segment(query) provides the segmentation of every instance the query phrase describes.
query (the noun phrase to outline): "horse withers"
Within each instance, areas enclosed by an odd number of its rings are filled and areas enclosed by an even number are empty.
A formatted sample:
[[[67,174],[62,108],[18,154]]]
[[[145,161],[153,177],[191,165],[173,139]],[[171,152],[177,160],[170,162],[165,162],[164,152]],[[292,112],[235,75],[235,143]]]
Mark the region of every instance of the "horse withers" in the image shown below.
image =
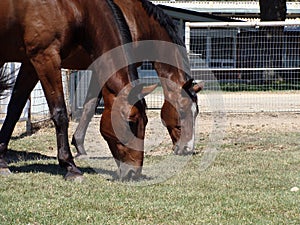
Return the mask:
[[[33,1],[15,0],[1,0],[0,5],[0,64],[9,61],[17,61],[22,63],[9,104],[6,118],[0,132],[0,173],[10,173],[8,166],[4,158],[11,135],[29,95],[38,81],[40,80],[46,97],[52,119],[55,125],[57,142],[59,164],[67,170],[65,180],[82,179],[82,173],[75,164],[71,153],[68,141],[68,118],[64,99],[61,76],[61,66],[67,56],[71,54],[74,49],[83,48],[92,61],[107,52],[125,43],[123,38],[129,36],[123,34],[128,28],[119,14],[114,11],[114,3],[110,0],[105,1],[95,0],[84,1],[80,0]],[[107,107],[101,123],[101,130],[105,134],[111,150],[117,161],[128,164],[134,168],[129,171],[134,176],[139,174],[143,159],[141,155],[132,156],[130,146],[124,144],[116,139],[110,129],[112,113],[118,119],[120,126],[128,128],[129,121],[128,114],[135,118],[136,124],[129,129],[136,129],[136,135],[142,138],[146,120],[143,103],[141,99],[131,105],[126,98],[120,104],[125,110],[115,114],[111,110],[115,98],[120,97],[121,90],[126,89],[126,94],[133,93],[139,94],[130,82],[135,79],[136,72],[127,67],[116,70],[118,62],[127,60],[127,53],[123,52],[116,58],[110,58],[107,62],[106,66],[115,72],[109,75],[103,74],[102,70],[97,70],[96,78],[105,91],[105,103]],[[73,64],[74,68],[82,66],[81,62]],[[138,151],[142,152],[144,146],[140,143]],[[120,174],[125,177],[129,174],[121,170]],[[132,161],[131,157],[138,157]],[[137,89],[142,91],[142,87]],[[140,120],[144,122],[139,124]]]

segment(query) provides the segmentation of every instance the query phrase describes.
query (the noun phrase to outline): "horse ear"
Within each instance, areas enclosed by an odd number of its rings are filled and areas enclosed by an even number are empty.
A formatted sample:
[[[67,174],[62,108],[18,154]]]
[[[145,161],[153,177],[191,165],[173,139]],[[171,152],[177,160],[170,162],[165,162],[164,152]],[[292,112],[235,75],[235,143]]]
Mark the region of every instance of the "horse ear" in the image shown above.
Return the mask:
[[[205,82],[201,81],[198,83],[194,83],[194,80],[192,79],[190,79],[183,85],[182,89],[186,91],[190,89],[191,87],[195,93],[199,93],[198,92],[204,89],[204,83]]]
[[[194,79],[193,81],[193,79],[189,79],[182,87],[182,89],[187,90],[188,90],[192,87]]]
[[[154,84],[146,87],[143,87],[142,92],[143,97],[144,97],[152,92],[157,88],[158,84]]]
[[[204,82],[194,83],[194,81],[195,80],[191,79],[189,80],[183,85],[182,90],[182,96],[185,96],[186,92],[190,97],[193,97],[191,91],[192,89],[194,93],[198,93],[199,91],[203,90],[204,86]]]
[[[155,88],[159,85],[157,84],[156,84],[144,87],[144,84],[141,83],[133,87],[128,95],[128,102],[133,105],[137,102],[142,99],[147,95],[151,93],[151,92],[155,90]]]
[[[202,80],[201,82],[194,84],[193,89],[195,93],[197,93],[202,90],[204,89],[204,84],[205,84]]]

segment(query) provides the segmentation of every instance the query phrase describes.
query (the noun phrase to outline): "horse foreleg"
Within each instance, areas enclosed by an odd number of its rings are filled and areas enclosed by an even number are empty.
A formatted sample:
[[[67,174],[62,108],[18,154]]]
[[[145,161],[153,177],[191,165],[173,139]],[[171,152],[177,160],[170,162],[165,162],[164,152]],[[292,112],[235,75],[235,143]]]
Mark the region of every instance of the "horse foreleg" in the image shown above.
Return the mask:
[[[67,173],[64,178],[68,180],[78,179],[76,178],[82,179],[82,173],[76,166],[73,159],[68,141],[68,120],[66,107],[64,99],[63,89],[62,82],[60,66],[61,61],[58,52],[54,53],[56,50],[50,46],[46,49],[45,49],[42,54],[38,54],[31,58],[32,63],[36,69],[37,73],[42,85],[48,104],[51,116],[51,118],[55,124],[56,132],[57,143],[58,153],[58,159],[60,166],[67,169]]]
[[[72,139],[72,145],[74,145],[77,151],[77,153],[76,157],[87,154],[84,147],[84,141],[87,129],[90,122],[93,116],[97,105],[101,99],[102,98],[102,94],[100,90],[99,89],[100,85],[98,83],[95,75],[93,75],[90,83],[85,101],[83,109],[83,112],[80,118],[80,120],[75,132],[74,133]]]
[[[31,64],[27,63],[22,63],[19,73],[14,86],[11,98],[8,105],[6,117],[0,132],[0,168],[3,173],[9,173],[7,164],[4,159],[7,149],[8,144],[15,126],[19,119],[21,115],[23,109],[31,92],[35,86],[38,80],[35,70]]]

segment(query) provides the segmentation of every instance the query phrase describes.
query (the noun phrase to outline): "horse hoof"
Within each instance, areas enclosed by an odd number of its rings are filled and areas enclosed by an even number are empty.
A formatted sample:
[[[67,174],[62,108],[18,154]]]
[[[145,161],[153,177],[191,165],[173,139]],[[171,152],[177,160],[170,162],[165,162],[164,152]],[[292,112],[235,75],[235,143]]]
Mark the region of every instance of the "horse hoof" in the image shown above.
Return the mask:
[[[0,175],[6,176],[11,174],[11,171],[7,168],[0,168]]]
[[[77,155],[74,157],[79,157],[81,155],[87,155],[87,154],[84,147],[82,141],[79,142],[82,143],[82,144],[78,144],[74,136],[73,137],[71,143],[74,147],[75,145],[75,147],[77,151]]]
[[[86,153],[82,153],[78,152],[75,156],[75,158],[79,158],[78,159],[82,158],[86,158],[87,154]]]
[[[69,172],[65,175],[64,179],[67,181],[82,183],[84,180],[84,176],[81,174],[75,174],[71,172]]]

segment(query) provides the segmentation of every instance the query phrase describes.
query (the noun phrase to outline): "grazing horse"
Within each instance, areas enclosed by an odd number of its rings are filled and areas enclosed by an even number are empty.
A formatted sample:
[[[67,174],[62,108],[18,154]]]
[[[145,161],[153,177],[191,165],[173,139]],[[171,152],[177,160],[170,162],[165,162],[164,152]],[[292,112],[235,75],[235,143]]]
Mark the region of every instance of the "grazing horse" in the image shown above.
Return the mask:
[[[170,49],[161,49],[157,48],[156,56],[168,54],[174,60],[176,65],[170,65],[154,59],[152,63],[158,75],[161,79],[165,100],[161,110],[161,118],[168,131],[174,145],[173,149],[176,155],[187,154],[192,152],[194,148],[195,119],[198,113],[197,98],[196,93],[203,88],[202,84],[193,85],[192,78],[183,69],[188,62],[187,53],[174,49],[172,54]],[[183,41],[178,35],[176,27],[169,16],[168,16],[159,8],[146,0],[113,0],[121,9],[128,24],[134,41],[153,40],[170,42],[175,44],[185,50]],[[94,105],[101,99],[101,94],[98,99],[87,97],[85,102],[83,112],[76,130],[73,136],[72,143],[76,148],[79,155],[86,154],[84,147],[84,139],[88,125],[94,113]],[[81,55],[81,59],[85,58],[85,62],[88,60],[81,48],[74,56]]]
[[[93,61],[104,54],[132,40],[128,27],[123,16],[111,0],[90,0],[86,1],[80,0],[27,1],[23,0],[0,0],[0,61],[1,65],[8,61],[17,61],[22,63],[14,88],[8,108],[7,116],[0,132],[0,173],[5,174],[10,172],[4,158],[7,151],[7,147],[13,131],[28,97],[35,85],[40,80],[46,97],[52,119],[55,125],[57,142],[59,164],[68,170],[64,178],[70,180],[82,178],[82,173],[75,164],[71,153],[68,141],[68,118],[64,99],[61,76],[61,65],[64,65],[64,60],[77,48],[83,49],[88,55],[89,60]],[[103,86],[102,91],[104,98],[106,109],[102,116],[101,127],[102,134],[107,141],[119,167],[119,173],[122,179],[130,175],[134,177],[140,175],[143,158],[141,154],[143,150],[143,141],[136,144],[134,150],[127,145],[123,145],[115,136],[112,126],[111,118],[118,122],[118,128],[125,134],[129,131],[133,132],[138,138],[143,139],[147,118],[145,112],[145,100],[130,101],[128,96],[140,95],[140,93],[148,94],[138,85],[134,86],[129,83],[138,78],[136,68],[130,65],[117,70],[119,62],[127,61],[130,55],[124,52],[112,59],[108,53],[107,61],[103,63],[103,70],[115,72],[111,74],[104,74],[96,68],[97,76],[93,77]],[[117,99],[123,99],[117,103],[122,110],[116,110],[112,107]],[[81,62],[69,66],[77,68],[83,66]],[[128,167],[123,167],[124,162]]]

